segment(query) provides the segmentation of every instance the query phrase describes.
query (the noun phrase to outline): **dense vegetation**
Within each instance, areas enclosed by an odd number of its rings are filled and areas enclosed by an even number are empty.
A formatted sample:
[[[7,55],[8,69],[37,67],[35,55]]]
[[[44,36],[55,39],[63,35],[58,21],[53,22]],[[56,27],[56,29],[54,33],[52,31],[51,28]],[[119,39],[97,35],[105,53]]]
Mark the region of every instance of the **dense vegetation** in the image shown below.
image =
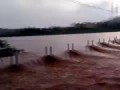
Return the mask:
[[[85,33],[91,33],[106,32],[111,32],[120,31],[120,19],[119,17],[108,21],[96,23],[76,23],[71,26],[67,27],[58,27],[42,28],[29,28],[13,29],[2,29],[1,27],[0,32],[0,37],[15,36],[27,36],[42,35],[51,35],[66,34],[70,34]]]

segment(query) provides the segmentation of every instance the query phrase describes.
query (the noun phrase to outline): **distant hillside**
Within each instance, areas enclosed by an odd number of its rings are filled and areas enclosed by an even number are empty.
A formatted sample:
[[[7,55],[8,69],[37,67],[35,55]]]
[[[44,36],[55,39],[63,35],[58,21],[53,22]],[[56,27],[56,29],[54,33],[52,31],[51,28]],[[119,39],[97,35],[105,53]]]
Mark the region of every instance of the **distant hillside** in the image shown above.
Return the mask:
[[[120,23],[120,17],[115,17],[117,18],[114,18],[110,20],[109,20],[105,22],[111,24]]]
[[[120,29],[120,17],[117,17],[103,22],[98,23],[99,28],[100,27],[108,28],[112,29],[110,28],[115,29]]]
[[[86,33],[94,33],[107,32],[111,32],[120,31],[120,17],[117,17],[106,21],[95,23],[88,22],[82,23],[75,23],[71,25],[73,26],[65,27],[58,27],[42,28],[28,28],[12,29],[4,29],[0,28],[0,37],[4,37],[17,36],[27,36],[42,35],[52,35],[67,34],[71,34]]]
[[[9,32],[9,30],[8,29],[4,29],[0,28],[0,35],[3,35]]]

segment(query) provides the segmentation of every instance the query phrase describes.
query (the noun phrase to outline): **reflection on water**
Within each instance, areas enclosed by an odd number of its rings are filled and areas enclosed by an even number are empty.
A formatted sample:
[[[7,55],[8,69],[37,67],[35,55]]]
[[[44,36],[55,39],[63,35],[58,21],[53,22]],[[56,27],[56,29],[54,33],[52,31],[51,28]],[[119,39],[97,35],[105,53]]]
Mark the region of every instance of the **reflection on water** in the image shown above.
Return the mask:
[[[113,33],[102,33],[86,34],[79,34],[63,35],[43,36],[32,36],[20,37],[16,37],[2,38],[3,40],[7,40],[11,45],[20,49],[24,49],[29,52],[33,52],[38,54],[39,53],[40,55],[44,55],[45,53],[45,49],[46,45],[48,47],[52,46],[53,48],[53,54],[59,54],[65,51],[66,49],[67,51],[67,45],[69,42],[70,46],[73,42],[74,44],[75,49],[80,50],[85,50],[85,48],[84,48],[87,44],[88,39],[91,42],[93,39],[95,44],[97,42],[99,41],[99,38],[102,42],[104,38],[106,42],[107,41],[109,40],[109,36],[112,40],[113,39],[117,36],[119,39],[120,32],[113,32],[115,33],[111,32]]]

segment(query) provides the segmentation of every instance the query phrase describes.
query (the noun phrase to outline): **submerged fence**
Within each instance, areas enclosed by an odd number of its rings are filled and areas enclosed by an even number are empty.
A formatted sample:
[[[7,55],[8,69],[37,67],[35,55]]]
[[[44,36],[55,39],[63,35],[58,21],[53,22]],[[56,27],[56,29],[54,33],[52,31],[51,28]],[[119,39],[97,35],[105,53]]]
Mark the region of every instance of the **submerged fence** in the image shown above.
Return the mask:
[[[116,42],[114,41],[119,42],[120,40],[120,38],[119,40],[117,36],[112,39],[110,36],[109,39],[104,39],[106,38],[101,39],[99,38],[97,42],[93,40],[88,40],[86,41],[86,45],[83,47],[86,49],[84,49],[87,54],[88,51],[91,52],[89,46],[94,46],[99,44],[100,43],[109,43],[107,44],[114,42],[112,41]],[[5,49],[3,53],[1,49],[0,52],[1,53],[0,56],[1,62],[2,60],[2,58],[5,57],[11,57],[10,60],[10,64],[14,64],[18,65],[19,63],[19,51],[17,50],[13,52],[11,51],[8,53],[7,49],[6,51]],[[49,45],[44,47],[44,52],[43,50],[44,54],[45,55],[56,55],[55,50],[58,48],[54,48],[56,47],[50,45],[49,47]],[[71,50],[75,50],[79,51],[77,47],[76,49],[76,43],[68,43],[64,46],[66,46],[66,49],[62,52]]]

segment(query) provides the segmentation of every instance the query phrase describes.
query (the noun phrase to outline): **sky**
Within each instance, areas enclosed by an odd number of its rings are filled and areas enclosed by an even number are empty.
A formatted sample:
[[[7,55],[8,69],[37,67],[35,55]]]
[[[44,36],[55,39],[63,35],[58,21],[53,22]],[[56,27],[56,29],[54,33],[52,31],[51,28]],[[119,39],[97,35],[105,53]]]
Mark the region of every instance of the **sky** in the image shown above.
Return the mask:
[[[114,1],[114,5],[112,6],[116,7],[116,4],[119,8],[120,4],[120,0],[4,0],[0,0],[0,27],[3,28],[16,28],[31,27],[35,27],[39,28],[57,26],[69,26],[74,23],[89,22],[96,22],[104,20],[109,19],[114,16],[115,16],[115,12],[113,16],[110,11],[105,11],[107,10],[111,10],[112,2]],[[79,4],[81,3],[86,4],[97,7],[105,9],[105,10],[100,9],[96,8],[92,8],[88,6]]]

